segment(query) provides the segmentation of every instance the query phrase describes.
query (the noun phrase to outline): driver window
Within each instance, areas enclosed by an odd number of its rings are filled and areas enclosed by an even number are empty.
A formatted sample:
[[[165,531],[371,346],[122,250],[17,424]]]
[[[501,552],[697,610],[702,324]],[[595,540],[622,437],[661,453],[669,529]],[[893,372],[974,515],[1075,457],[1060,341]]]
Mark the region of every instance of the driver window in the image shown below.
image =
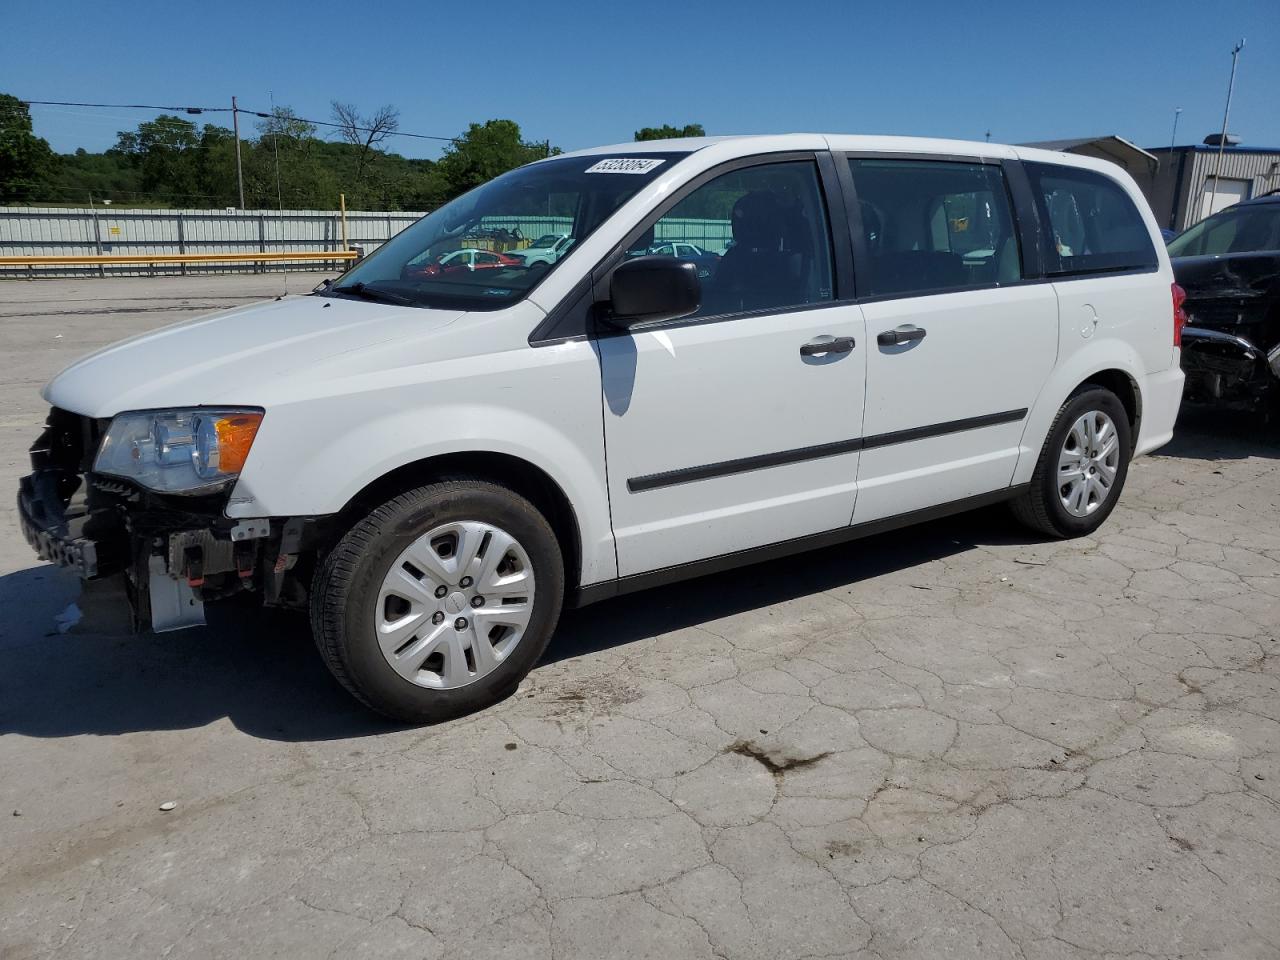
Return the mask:
[[[696,263],[702,287],[702,303],[695,317],[711,316],[796,307],[833,299],[832,258],[829,228],[815,163],[803,161],[754,166],[724,174],[693,191],[634,241],[625,255],[638,256],[654,251]]]

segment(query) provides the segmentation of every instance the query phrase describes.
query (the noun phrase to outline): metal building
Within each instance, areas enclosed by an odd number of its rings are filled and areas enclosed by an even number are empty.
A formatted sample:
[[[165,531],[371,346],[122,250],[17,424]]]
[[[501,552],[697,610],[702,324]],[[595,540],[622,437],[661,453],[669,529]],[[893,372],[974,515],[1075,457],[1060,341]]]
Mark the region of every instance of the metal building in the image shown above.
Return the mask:
[[[1117,135],[1106,135],[1094,137],[1077,138],[1026,143],[1022,146],[1059,151],[1108,160],[1124,168],[1146,193],[1154,182],[1161,164],[1158,158],[1148,151]]]
[[[1233,145],[1223,148],[1219,170],[1219,148],[1215,145],[1197,144],[1189,146],[1149,148],[1148,152],[1159,158],[1159,167],[1150,186],[1140,181],[1161,227],[1181,231],[1214,212],[1234,203],[1280,189],[1280,148],[1267,148]],[[1215,191],[1215,173],[1218,177]]]

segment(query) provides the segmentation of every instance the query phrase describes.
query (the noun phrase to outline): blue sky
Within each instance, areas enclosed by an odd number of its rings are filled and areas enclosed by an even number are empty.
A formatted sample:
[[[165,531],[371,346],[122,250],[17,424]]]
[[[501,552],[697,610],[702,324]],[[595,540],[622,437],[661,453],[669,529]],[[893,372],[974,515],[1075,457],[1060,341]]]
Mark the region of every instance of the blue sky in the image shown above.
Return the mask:
[[[1232,128],[1250,145],[1280,146],[1280,11],[1275,0],[1218,3],[1148,2],[820,3],[803,0],[761,0],[448,2],[284,3],[16,2],[7,5],[0,42],[0,90],[28,99],[223,105],[236,93],[242,106],[267,110],[269,93],[304,116],[327,119],[332,98],[369,108],[394,103],[405,131],[454,136],[470,122],[500,117],[518,120],[528,137],[570,149],[630,139],[638,126],[699,121],[713,134],[809,130],[946,136],[1012,142],[1116,133],[1146,146],[1168,144],[1174,109],[1182,107],[1177,141],[1189,144],[1220,128],[1233,42],[1246,37],[1232,110]],[[34,107],[35,128],[58,150],[102,149],[149,115],[140,111]],[[438,156],[439,144],[399,138],[393,148],[409,156]]]

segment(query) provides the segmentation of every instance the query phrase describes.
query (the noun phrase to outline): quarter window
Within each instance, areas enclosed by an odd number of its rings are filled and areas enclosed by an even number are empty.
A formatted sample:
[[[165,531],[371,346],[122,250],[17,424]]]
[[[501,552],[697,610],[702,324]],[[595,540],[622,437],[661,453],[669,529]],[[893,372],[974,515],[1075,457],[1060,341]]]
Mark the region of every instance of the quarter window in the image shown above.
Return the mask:
[[[1025,167],[1049,228],[1047,273],[1053,277],[1133,270],[1151,270],[1157,267],[1157,256],[1147,225],[1127,192],[1114,180],[1095,171],[1029,162]]]
[[[831,237],[815,164],[802,161],[753,166],[727,173],[697,188],[628,244],[627,257],[659,253],[696,263],[702,287],[702,302],[697,317],[797,307],[833,299]]]
[[[998,165],[945,161],[850,158],[849,163],[858,202],[866,253],[858,278],[860,296],[906,296],[1016,282],[1022,275],[1020,254],[1004,172]]]

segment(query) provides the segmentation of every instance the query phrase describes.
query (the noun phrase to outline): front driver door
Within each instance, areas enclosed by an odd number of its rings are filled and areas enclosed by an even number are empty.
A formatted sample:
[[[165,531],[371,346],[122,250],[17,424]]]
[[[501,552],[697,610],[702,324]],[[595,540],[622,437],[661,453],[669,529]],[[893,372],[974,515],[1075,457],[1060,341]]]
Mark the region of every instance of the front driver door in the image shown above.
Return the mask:
[[[636,232],[632,246],[646,250],[654,235],[691,242],[722,257],[714,276],[703,279],[703,305],[697,315],[644,331],[604,335],[597,341],[602,369],[609,491],[620,575],[628,576],[847,526],[854,506],[862,414],[866,344],[860,307],[837,299],[836,273],[848,246],[834,246],[817,159],[810,155],[781,162],[757,160],[702,177],[660,217]]]

